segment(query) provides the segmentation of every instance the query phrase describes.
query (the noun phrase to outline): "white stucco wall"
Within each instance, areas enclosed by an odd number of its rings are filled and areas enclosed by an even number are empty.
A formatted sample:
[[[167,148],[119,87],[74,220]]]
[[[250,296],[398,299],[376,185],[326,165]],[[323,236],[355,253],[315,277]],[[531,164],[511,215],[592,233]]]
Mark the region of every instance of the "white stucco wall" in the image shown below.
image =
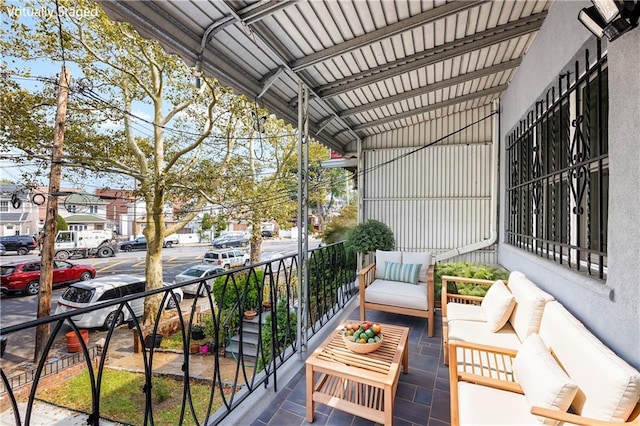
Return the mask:
[[[591,2],[555,1],[545,22],[502,100],[501,111],[501,210],[498,257],[499,263],[511,270],[520,270],[561,302],[595,334],[615,352],[635,367],[640,369],[640,243],[640,87],[640,28],[631,31],[609,45],[603,44],[603,50],[608,50],[609,79],[609,151],[610,169],[608,259],[608,280],[604,283],[508,245],[504,243],[506,210],[505,173],[509,170],[504,146],[507,134],[544,93],[549,85],[557,81],[557,75],[573,62],[575,55],[584,63],[584,48],[589,46],[591,55],[595,56],[594,39],[577,19],[580,8],[590,6]]]

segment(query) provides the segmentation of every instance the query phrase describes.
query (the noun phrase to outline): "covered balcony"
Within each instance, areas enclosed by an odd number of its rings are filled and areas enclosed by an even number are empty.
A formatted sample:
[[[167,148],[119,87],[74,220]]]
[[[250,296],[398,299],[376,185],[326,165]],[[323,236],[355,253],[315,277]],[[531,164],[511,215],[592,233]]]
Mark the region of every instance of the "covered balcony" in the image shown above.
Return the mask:
[[[315,138],[346,157],[358,160],[359,221],[381,220],[394,231],[398,251],[431,251],[436,262],[455,260],[495,264],[525,273],[535,284],[561,302],[593,334],[633,367],[640,370],[640,327],[638,323],[640,261],[636,247],[640,237],[637,221],[640,211],[638,146],[640,98],[640,30],[632,30],[611,41],[594,37],[578,20],[578,13],[591,2],[527,1],[375,2],[343,1],[219,2],[99,1],[110,17],[132,23],[143,36],[153,38],[194,66],[195,71],[213,76],[300,128],[300,157],[309,138]],[[440,315],[436,315],[435,337],[426,337],[426,320],[391,314],[377,314],[376,321],[409,326],[409,375],[400,375],[394,424],[449,424],[448,373],[443,363]],[[311,337],[298,332],[290,359],[291,370],[273,371],[247,387],[255,390],[230,412],[210,420],[224,424],[304,424],[304,358],[321,339],[322,332],[314,330]],[[357,292],[343,292],[330,316],[309,319],[308,328],[319,321],[325,330],[346,319],[357,319]],[[315,421],[321,424],[361,424],[362,419],[319,406]],[[305,174],[299,192],[301,218],[307,214]],[[300,280],[299,295],[311,290],[312,268]],[[303,244],[296,261],[304,269],[310,258]],[[299,238],[304,242],[308,231],[301,226]]]

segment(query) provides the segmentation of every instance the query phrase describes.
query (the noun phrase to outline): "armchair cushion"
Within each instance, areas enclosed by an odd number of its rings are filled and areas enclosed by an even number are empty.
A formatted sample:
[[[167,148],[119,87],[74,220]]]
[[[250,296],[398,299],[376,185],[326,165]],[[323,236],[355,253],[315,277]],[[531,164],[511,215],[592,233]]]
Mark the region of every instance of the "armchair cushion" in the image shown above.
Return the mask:
[[[421,264],[413,264],[389,262],[385,262],[385,271],[384,280],[404,282],[417,285],[421,267]]]
[[[517,381],[521,386],[530,405],[553,409],[566,412],[576,395],[578,387],[557,363],[538,334],[533,333],[524,341],[513,362],[513,370]],[[557,421],[549,419],[539,419],[545,424],[556,425]]]
[[[381,279],[377,279],[367,287],[365,294],[365,301],[369,303],[373,303],[413,309],[424,310],[428,310],[427,286],[423,284],[416,285],[394,281],[390,281]]]
[[[402,252],[402,264],[420,264],[421,266],[418,281],[427,283],[428,279],[428,270],[431,263],[431,252]]]
[[[402,263],[402,251],[386,251],[376,250],[375,260],[376,268],[375,279],[384,279],[385,273],[385,263],[388,262]]]
[[[491,332],[496,332],[504,326],[509,318],[515,306],[515,298],[505,285],[502,280],[498,280],[491,286],[482,300],[481,305],[485,318],[487,326]]]

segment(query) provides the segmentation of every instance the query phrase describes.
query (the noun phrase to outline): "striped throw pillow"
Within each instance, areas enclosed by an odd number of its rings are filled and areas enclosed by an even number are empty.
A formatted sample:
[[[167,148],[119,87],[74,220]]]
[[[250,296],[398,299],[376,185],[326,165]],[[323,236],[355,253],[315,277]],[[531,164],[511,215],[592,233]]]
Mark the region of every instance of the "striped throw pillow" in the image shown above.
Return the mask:
[[[385,264],[384,280],[405,282],[417,285],[422,264],[405,264],[386,261]]]

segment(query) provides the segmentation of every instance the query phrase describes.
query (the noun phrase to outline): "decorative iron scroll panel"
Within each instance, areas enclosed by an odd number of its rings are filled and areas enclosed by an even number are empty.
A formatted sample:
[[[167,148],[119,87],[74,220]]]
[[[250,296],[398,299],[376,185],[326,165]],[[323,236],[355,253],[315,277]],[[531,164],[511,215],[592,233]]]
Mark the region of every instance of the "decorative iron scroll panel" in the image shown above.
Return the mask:
[[[127,348],[132,340],[138,339],[143,363],[144,386],[140,390],[145,406],[137,408],[148,425],[158,422],[157,404],[151,396],[161,372],[162,363],[150,337],[160,332],[160,324],[168,316],[175,317],[179,325],[176,331],[182,334],[177,351],[183,356],[182,375],[178,379],[182,384],[182,393],[179,424],[219,424],[235,409],[242,409],[241,404],[249,394],[262,386],[278,391],[277,370],[300,349],[296,338],[296,307],[299,299],[297,284],[298,256],[291,255],[258,264],[231,270],[203,280],[198,279],[120,298],[94,307],[80,309],[0,329],[0,335],[7,337],[6,354],[10,354],[13,346],[26,344],[18,338],[23,331],[32,332],[40,324],[50,323],[51,335],[45,345],[43,358],[30,374],[21,373],[16,375],[0,367],[0,395],[12,406],[16,425],[30,424],[36,395],[42,395],[46,378],[55,375],[67,366],[56,360],[56,347],[69,327],[77,335],[82,350],[73,356],[75,366],[84,365],[91,387],[91,407],[87,407],[87,424],[99,425],[101,416],[100,401],[104,396],[104,376],[109,367],[109,360],[116,357],[117,345],[124,340]],[[357,294],[355,257],[348,254],[343,243],[336,243],[309,251],[308,334],[312,337]],[[162,308],[148,326],[143,326],[141,318],[135,318],[126,325],[115,327],[115,320],[108,330],[101,351],[96,351],[96,345],[86,344],[80,337],[80,331],[73,320],[74,316],[108,308],[119,314],[133,311],[129,302],[159,293],[162,297],[161,306],[166,306],[169,299],[177,303],[174,289],[198,283],[197,293],[202,296],[184,300],[174,309]],[[206,336],[212,341],[207,350],[210,370],[205,377],[193,372],[190,361],[194,355],[191,350],[191,326],[201,324],[212,331]],[[192,387],[196,381],[208,387],[210,402],[215,398],[221,401],[218,409],[197,410],[192,400]],[[257,319],[250,324],[242,320],[247,309],[258,310]],[[216,308],[201,312],[202,302]],[[257,343],[249,334],[257,325]],[[222,359],[226,357],[226,377],[222,372]],[[252,354],[247,353],[247,344],[256,346]],[[18,402],[26,401],[26,408],[18,409]],[[70,380],[67,374],[62,380]]]
[[[585,51],[584,67],[577,60],[571,69],[558,76],[558,80],[534,106],[507,137],[507,157],[508,161],[507,186],[508,209],[506,242],[522,249],[604,280],[606,276],[609,160],[608,155],[608,107],[607,58],[602,56],[599,41],[595,61],[589,58],[589,51]]]

